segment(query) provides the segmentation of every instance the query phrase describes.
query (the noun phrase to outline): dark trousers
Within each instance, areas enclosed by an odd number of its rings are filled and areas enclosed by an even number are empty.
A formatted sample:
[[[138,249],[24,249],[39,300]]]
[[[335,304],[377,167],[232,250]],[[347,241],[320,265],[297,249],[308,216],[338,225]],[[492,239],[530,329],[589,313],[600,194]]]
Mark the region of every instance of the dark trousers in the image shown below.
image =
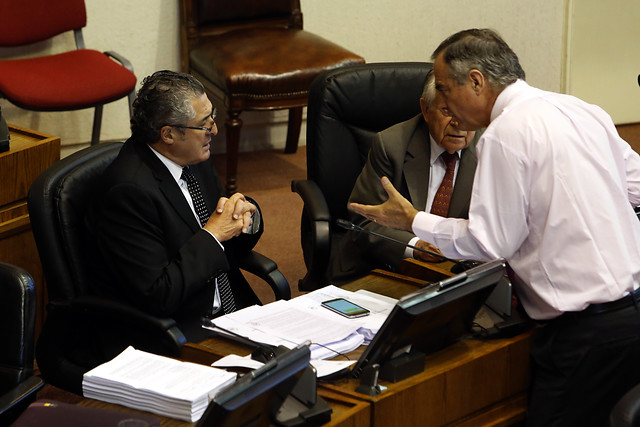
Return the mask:
[[[532,354],[533,378],[527,420],[527,426],[606,426],[611,409],[624,393],[640,382],[640,312],[637,306],[632,303],[609,312],[593,314],[587,312],[577,313],[567,313],[541,327],[533,344]]]

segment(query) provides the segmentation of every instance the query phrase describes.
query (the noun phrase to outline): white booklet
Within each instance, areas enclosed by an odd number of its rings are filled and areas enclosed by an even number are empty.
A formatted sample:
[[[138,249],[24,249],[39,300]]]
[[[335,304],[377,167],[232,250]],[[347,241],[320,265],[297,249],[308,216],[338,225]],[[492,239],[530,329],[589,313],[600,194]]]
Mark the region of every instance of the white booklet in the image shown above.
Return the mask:
[[[217,368],[178,360],[145,352],[129,347],[112,360],[101,365],[84,374],[83,381],[83,396],[92,398],[194,423],[202,416],[210,401],[220,389],[236,380],[236,374]]]

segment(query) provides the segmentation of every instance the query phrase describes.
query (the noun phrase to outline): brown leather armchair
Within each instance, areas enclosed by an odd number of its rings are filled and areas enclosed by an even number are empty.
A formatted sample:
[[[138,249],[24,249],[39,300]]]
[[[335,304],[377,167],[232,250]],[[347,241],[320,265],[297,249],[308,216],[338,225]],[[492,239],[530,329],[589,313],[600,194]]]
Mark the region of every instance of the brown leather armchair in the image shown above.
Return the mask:
[[[226,110],[227,192],[232,194],[236,189],[236,180],[241,120],[238,115],[244,110],[265,110],[290,109],[285,153],[296,152],[302,119],[302,108],[306,105],[310,86],[315,77],[325,71],[364,62],[363,58],[331,42],[304,30],[299,0],[236,0],[232,1],[216,0],[181,0],[181,54],[182,70],[196,76],[205,86],[215,105]]]

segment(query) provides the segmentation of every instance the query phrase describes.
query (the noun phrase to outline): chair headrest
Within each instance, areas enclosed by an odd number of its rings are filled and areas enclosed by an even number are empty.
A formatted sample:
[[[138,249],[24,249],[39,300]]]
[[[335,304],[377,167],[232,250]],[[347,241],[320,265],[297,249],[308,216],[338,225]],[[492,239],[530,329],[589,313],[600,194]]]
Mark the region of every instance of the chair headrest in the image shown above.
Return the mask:
[[[366,161],[373,137],[376,133],[398,123],[409,119],[420,113],[419,99],[422,93],[428,71],[432,69],[432,63],[376,63],[348,66],[322,74],[314,80],[310,90],[307,115],[307,177],[317,183],[325,196],[333,217],[346,218],[346,203],[357,178]]]
[[[104,170],[109,166],[120,150],[122,143],[103,143],[79,151],[59,161],[36,178],[29,191],[28,202],[32,228],[42,263],[50,300],[61,299],[67,301],[83,291],[91,272],[86,271],[88,264],[86,258],[92,254],[84,223],[86,211],[95,193],[97,183]]]

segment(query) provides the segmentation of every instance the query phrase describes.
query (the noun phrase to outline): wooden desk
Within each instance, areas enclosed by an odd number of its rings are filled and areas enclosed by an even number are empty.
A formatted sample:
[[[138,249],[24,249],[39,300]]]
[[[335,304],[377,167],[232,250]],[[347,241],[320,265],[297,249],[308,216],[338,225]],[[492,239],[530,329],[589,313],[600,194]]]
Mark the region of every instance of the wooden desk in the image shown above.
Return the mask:
[[[531,331],[510,339],[482,340],[466,339],[427,357],[424,372],[397,383],[379,382],[389,388],[378,396],[368,396],[354,391],[360,380],[348,379],[335,384],[322,384],[319,388],[321,394],[329,391],[369,403],[371,426],[406,425],[434,426],[451,425],[473,426],[478,425],[511,425],[523,420],[526,408],[526,393],[529,382],[529,352],[531,341]],[[427,281],[375,270],[370,275],[344,286],[350,290],[365,289],[392,297],[399,298],[423,286]],[[183,346],[182,359],[200,363],[210,363],[227,354],[234,353],[242,355],[250,353],[250,349],[228,340],[213,338],[196,344],[190,343]],[[355,351],[351,356],[356,359],[360,352]]]
[[[37,294],[36,337],[38,336],[44,317],[46,302],[47,301],[41,264],[31,229],[27,205],[27,196],[29,188],[36,177],[60,158],[60,138],[33,131],[15,126],[9,124],[10,136],[10,150],[0,154],[0,260],[21,267],[30,273],[34,279]]]
[[[369,403],[360,399],[354,398],[329,390],[319,390],[319,394],[325,399],[333,411],[331,421],[323,426],[334,427],[363,427],[371,425]],[[115,410],[128,413],[152,415],[161,419],[161,426],[166,427],[188,427],[193,426],[197,423],[192,423],[165,417],[142,411],[93,399],[84,399],[77,405],[89,407]]]

